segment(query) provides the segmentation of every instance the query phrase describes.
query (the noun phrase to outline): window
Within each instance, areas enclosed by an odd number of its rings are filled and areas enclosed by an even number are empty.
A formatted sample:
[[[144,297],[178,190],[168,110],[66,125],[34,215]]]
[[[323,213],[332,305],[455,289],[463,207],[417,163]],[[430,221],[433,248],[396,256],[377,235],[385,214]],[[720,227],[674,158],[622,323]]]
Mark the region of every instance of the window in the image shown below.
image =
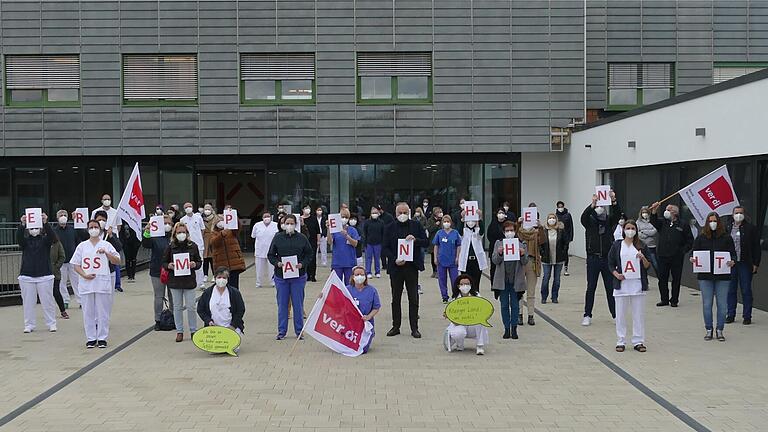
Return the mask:
[[[609,63],[608,68],[608,99],[607,110],[628,110],[639,106],[651,104],[672,97],[674,93],[674,68],[672,63]]]
[[[245,105],[311,105],[315,103],[315,64],[314,53],[300,53],[298,54],[242,54],[240,62],[241,96],[241,103]]]
[[[358,93],[358,104],[432,104],[432,58],[431,53],[358,53],[357,59]]]
[[[5,98],[7,106],[33,107],[56,106],[80,106],[80,68],[78,55],[6,55],[5,60]]]
[[[729,80],[768,68],[768,63],[715,63],[713,70],[713,84],[717,84]]]
[[[150,106],[177,105],[196,105],[198,98],[198,76],[197,59],[195,55],[123,55],[123,101],[125,105]]]

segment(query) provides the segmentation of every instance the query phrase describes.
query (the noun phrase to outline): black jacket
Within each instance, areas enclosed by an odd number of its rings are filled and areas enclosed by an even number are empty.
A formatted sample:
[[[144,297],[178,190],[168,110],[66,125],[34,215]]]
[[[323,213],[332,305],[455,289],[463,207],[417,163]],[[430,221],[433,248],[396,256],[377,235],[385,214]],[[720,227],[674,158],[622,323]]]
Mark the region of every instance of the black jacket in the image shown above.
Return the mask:
[[[693,251],[710,251],[710,273],[697,273],[697,280],[706,280],[727,281],[731,279],[731,274],[714,274],[715,265],[714,262],[714,252],[730,252],[732,261],[736,259],[736,252],[733,240],[729,233],[726,232],[718,237],[708,238],[702,233],[693,241]]]
[[[622,275],[623,272],[621,258],[621,244],[624,240],[615,240],[609,252],[608,261],[609,270],[611,273],[615,271]],[[648,276],[646,268],[640,260],[642,291],[648,291],[649,287]],[[617,290],[621,289],[621,281],[613,277],[613,289]],[[649,257],[649,250],[647,246],[643,245],[640,252],[647,258]]]
[[[564,229],[557,229],[557,235],[555,255],[555,263],[562,263],[566,261],[567,255],[567,243]],[[551,254],[549,238],[549,229],[544,229],[544,236],[545,242],[539,246],[540,250],[541,262],[545,264],[551,263]]]
[[[314,258],[314,253],[306,236],[298,232],[290,235],[284,232],[278,232],[274,237],[270,246],[267,256],[272,266],[282,263],[282,257],[297,256],[297,262],[303,266],[298,271],[300,276],[305,275],[307,268]],[[276,277],[282,278],[282,268],[276,268],[274,273]]]
[[[232,327],[239,329],[244,333],[244,323],[243,319],[245,311],[245,305],[241,294],[238,289],[228,285],[227,289],[229,293],[230,305],[230,311],[232,315],[232,319],[231,323]],[[210,309],[210,300],[212,296],[213,289],[217,289],[214,284],[203,291],[197,303],[197,312],[204,324],[204,326],[208,326],[212,320],[212,315]]]
[[[557,211],[555,213],[558,220],[563,223],[564,227],[564,232],[565,242],[568,243],[572,242],[574,238],[574,231],[572,215],[571,215],[566,207],[562,213]]]
[[[187,241],[182,243],[175,242],[171,242],[164,252],[163,257],[162,265],[169,273],[168,278],[167,287],[174,289],[193,289],[197,286],[195,270],[199,269],[202,264],[202,260],[200,256],[198,247],[193,241]],[[190,274],[182,276],[175,276],[175,271],[169,268],[169,264],[173,262],[173,254],[189,253],[189,260],[195,264],[190,266]]]
[[[150,277],[160,277],[162,263],[165,251],[169,245],[170,236],[167,235],[162,237],[143,237],[142,242],[142,247],[151,250],[149,269],[149,273]]]
[[[363,226],[362,232],[362,236],[367,246],[368,245],[378,245],[382,244],[384,233],[385,224],[381,218],[371,219],[366,220]]]
[[[127,223],[123,223],[119,232],[119,237],[122,243],[123,247],[123,251],[126,259],[131,260],[136,259],[137,254],[139,249],[141,245],[141,241],[137,238],[134,230],[129,227]]]
[[[586,251],[587,255],[598,255],[606,259],[614,240],[613,233],[622,212],[621,208],[618,204],[610,205],[610,213],[604,222],[600,220],[591,205],[587,206],[581,216],[581,224],[585,229]],[[603,231],[602,235],[600,232],[601,228]]]
[[[673,222],[658,218],[657,214],[651,213],[650,222],[658,230],[658,236],[656,252],[659,257],[679,257],[683,256],[690,251],[693,243],[693,235],[688,224],[684,224],[679,218]]]
[[[66,225],[63,227],[57,224],[52,228],[62,245],[65,252],[66,262],[68,263],[72,257],[76,248],[80,241],[74,228],[70,225]]]
[[[418,221],[412,219],[403,223],[396,221],[390,224],[385,227],[384,238],[382,249],[382,255],[387,257],[388,271],[390,275],[401,267],[396,264],[398,239],[403,239],[410,235],[415,236],[414,245],[414,261],[410,263],[405,263],[405,266],[414,265],[420,271],[424,271],[424,248],[429,246],[425,230]]]
[[[328,235],[326,223],[327,221],[327,216],[323,215],[320,222],[318,224],[317,216],[316,214],[310,217],[311,221],[307,223],[308,232],[310,237],[309,241],[312,242],[314,237],[316,243],[318,233],[323,237],[327,237]]]
[[[303,219],[302,220],[302,224],[306,227],[308,240],[313,247],[316,247],[317,243],[317,235],[321,233],[320,224],[318,223],[316,215]]]
[[[740,257],[739,262],[746,263],[755,266],[759,266],[761,259],[760,236],[759,230],[753,225],[746,221],[743,221],[739,227],[740,239]],[[732,218],[727,226],[726,232],[730,234],[734,224]]]
[[[22,251],[22,255],[20,272],[20,276],[39,277],[53,275],[53,271],[50,256],[50,250],[55,238],[55,234],[49,224],[44,223],[40,234],[34,237],[29,235],[25,226],[20,224],[17,231],[17,242]]]
[[[486,236],[488,243],[489,247],[489,251],[492,251],[493,246],[497,240],[502,240],[504,237],[503,222],[500,223],[495,216],[494,219],[490,223],[486,231]]]
[[[109,234],[103,231],[101,237],[104,240],[110,243],[115,249],[118,253],[122,253],[123,248],[122,243],[119,239],[116,233]],[[114,273],[116,268],[120,265],[115,265],[110,263],[109,265],[110,269],[110,273]]]

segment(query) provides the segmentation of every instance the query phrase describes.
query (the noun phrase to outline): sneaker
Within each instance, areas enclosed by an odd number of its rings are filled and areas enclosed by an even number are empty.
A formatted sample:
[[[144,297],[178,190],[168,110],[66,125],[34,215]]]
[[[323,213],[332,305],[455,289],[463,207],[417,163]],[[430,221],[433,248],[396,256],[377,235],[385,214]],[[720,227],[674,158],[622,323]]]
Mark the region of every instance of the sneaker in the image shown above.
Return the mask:
[[[484,355],[485,351],[483,346],[477,346],[476,351],[476,355]]]
[[[718,341],[723,342],[726,340],[723,333],[723,330],[716,330],[716,337]]]
[[[257,288],[261,288],[262,285],[260,283],[256,283],[255,287]]]
[[[367,279],[371,279],[373,278],[373,274],[369,273],[367,275]]]
[[[418,294],[423,294],[423,291],[420,284],[417,288]]]
[[[115,287],[115,290],[122,293],[123,292],[125,291],[121,288],[123,287]]]
[[[564,276],[570,276],[570,274],[566,268],[563,273]]]
[[[462,351],[464,350],[464,346],[463,345],[455,344],[453,350],[458,351]]]
[[[61,318],[64,319],[70,319],[70,318],[66,311],[62,311],[64,312],[61,312]]]
[[[134,278],[130,278],[126,281],[129,283],[135,283],[135,279]]]
[[[87,349],[95,348],[97,345],[97,341],[93,340],[94,341],[87,341],[86,345],[85,345]]]
[[[284,339],[285,337],[285,335],[281,335],[280,334],[276,335],[276,336],[275,340],[279,341]]]
[[[582,321],[581,324],[583,326],[590,326],[591,324],[591,317],[585,316]]]
[[[382,274],[378,273],[374,276],[377,278],[381,278],[381,275]]]
[[[56,326],[52,326],[50,327],[49,328],[49,332],[55,332],[57,331],[57,327]]]
[[[707,329],[705,335],[704,340],[707,341],[711,341],[713,338],[713,330],[709,329]]]
[[[25,327],[23,331],[23,333],[30,333],[34,331],[34,329],[29,327]]]
[[[528,322],[527,320],[528,325],[532,326],[535,325],[534,317],[533,315],[529,315],[528,318]]]
[[[524,325],[523,316],[522,314],[519,314],[518,319],[518,326],[520,326]]]
[[[102,349],[107,348],[107,341],[105,340],[100,340],[96,342],[98,343],[97,344],[98,348]]]

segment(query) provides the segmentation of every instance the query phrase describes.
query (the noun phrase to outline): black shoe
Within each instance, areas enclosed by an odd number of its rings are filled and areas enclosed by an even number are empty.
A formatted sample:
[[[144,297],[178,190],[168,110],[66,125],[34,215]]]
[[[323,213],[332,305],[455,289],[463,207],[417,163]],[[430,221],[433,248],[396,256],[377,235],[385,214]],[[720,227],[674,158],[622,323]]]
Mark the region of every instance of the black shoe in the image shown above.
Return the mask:
[[[676,308],[678,307],[678,303],[676,302],[671,302],[670,305],[671,307]]]
[[[412,330],[411,334],[413,338],[414,338],[418,339],[422,337],[420,332],[417,330]]]
[[[385,335],[390,336],[400,335],[400,329],[396,327],[394,327]]]
[[[86,346],[87,349],[95,348],[97,345],[97,341],[93,340],[94,341],[87,341]]]
[[[744,324],[742,325],[751,325],[752,323],[751,318],[744,318],[742,323]]]
[[[704,340],[707,341],[711,341],[713,338],[713,330],[709,329],[707,329],[705,335]]]
[[[504,333],[502,337],[504,339],[509,339],[511,337],[510,334],[510,329],[505,329]]]
[[[436,279],[437,277],[437,273],[435,272],[433,272],[431,276],[431,278]]]
[[[518,319],[518,325],[520,326],[524,325],[523,316],[522,314],[519,314]]]
[[[729,323],[734,323],[735,319],[735,317],[731,316],[727,316],[725,320],[725,323],[731,324]]]
[[[723,330],[716,330],[716,337],[718,341],[723,342],[726,340],[723,333]]]
[[[449,303],[449,299],[447,298],[445,298],[442,300],[443,304],[447,304]]]
[[[541,299],[541,304],[546,304],[547,302],[548,301],[544,298]]]
[[[511,337],[511,339],[518,339],[519,337],[518,338],[517,328],[514,326],[512,326],[510,335]]]
[[[105,340],[99,340],[97,343],[98,348],[107,348],[107,341]]]
[[[119,292],[124,292],[124,290],[120,287],[115,287],[115,290]]]
[[[656,304],[657,307],[660,307],[669,306],[669,302],[661,301]]]
[[[159,331],[161,330],[160,326],[160,322],[159,321],[155,321],[154,330],[155,331]]]
[[[534,317],[533,315],[529,315],[528,318],[528,322],[527,320],[528,325],[532,325],[531,326],[535,325]]]
[[[555,304],[558,304],[559,303],[557,298],[553,298],[551,302]]]

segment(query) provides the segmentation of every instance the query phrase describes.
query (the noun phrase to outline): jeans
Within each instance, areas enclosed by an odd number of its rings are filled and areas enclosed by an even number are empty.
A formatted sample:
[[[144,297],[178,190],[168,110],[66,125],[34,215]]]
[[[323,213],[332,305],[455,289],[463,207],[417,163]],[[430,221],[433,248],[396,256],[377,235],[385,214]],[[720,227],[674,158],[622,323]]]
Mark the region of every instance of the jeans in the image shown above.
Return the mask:
[[[197,329],[197,317],[196,312],[195,289],[175,289],[171,288],[170,290],[172,297],[176,299],[173,308],[174,319],[177,333],[183,333],[184,329],[183,318],[183,310],[186,310],[188,323],[190,332],[195,332]]]
[[[727,300],[727,316],[732,317],[736,317],[737,301],[737,290],[740,286],[742,297],[743,307],[742,316],[746,319],[751,319],[753,298],[752,291],[752,280],[753,276],[751,263],[737,262],[735,266],[731,268],[731,277]]]
[[[506,282],[505,289],[499,292],[500,296],[499,297],[501,309],[500,313],[505,330],[509,330],[513,327],[517,327],[517,318],[519,314],[519,305],[518,296],[514,288],[513,283],[509,282]]]
[[[680,287],[684,256],[680,255],[679,256],[665,257],[657,256],[658,270],[658,280],[661,303],[668,303],[677,304],[679,300]],[[672,289],[671,298],[669,292],[668,285],[670,273],[672,278]]]
[[[417,285],[418,285],[418,271],[414,263],[405,263],[404,265],[395,267],[390,273],[392,296],[392,306],[393,328],[399,329],[401,325],[402,314],[401,305],[401,300],[404,288],[407,294],[409,305],[409,317],[410,327],[412,331],[418,330],[419,297]]]
[[[374,266],[375,268],[375,274],[381,274],[381,251],[382,247],[381,244],[375,245],[367,244],[365,251],[365,268],[367,274],[373,274],[371,271]],[[374,265],[372,267],[372,260]]]
[[[458,269],[456,265],[445,267],[439,264],[438,263],[437,269],[437,273],[439,286],[441,293],[442,299],[446,301],[449,297],[448,286],[449,278],[452,289],[458,274]]]
[[[658,264],[658,260],[657,256],[656,249],[655,247],[651,248],[647,248],[649,253],[647,258],[648,258],[655,273],[658,275],[659,269]]]
[[[278,336],[285,336],[288,329],[289,300],[292,303],[294,332],[297,336],[301,334],[304,325],[303,314],[303,307],[307,278],[306,274],[296,278],[284,279],[277,276],[274,277],[278,310]]]
[[[121,268],[118,264],[115,268],[114,274],[115,278],[114,289],[121,288]]]
[[[610,271],[608,265],[608,260],[598,255],[589,255],[587,258],[587,290],[585,294],[585,306],[584,317],[592,317],[592,313],[598,280],[602,274],[604,287],[606,294],[609,309],[611,316],[615,318],[615,303],[613,295],[613,276]]]
[[[564,263],[548,264],[543,262],[543,269],[541,289],[541,298],[542,302],[548,299],[549,293],[549,286],[550,274],[554,272],[552,287],[552,299],[557,301],[560,287],[560,279],[561,273]]]
[[[717,330],[723,330],[725,325],[727,297],[729,288],[729,281],[725,280],[699,280],[699,285],[701,292],[703,307],[703,316],[706,330],[713,330],[713,320],[712,313],[714,299],[717,305]]]

